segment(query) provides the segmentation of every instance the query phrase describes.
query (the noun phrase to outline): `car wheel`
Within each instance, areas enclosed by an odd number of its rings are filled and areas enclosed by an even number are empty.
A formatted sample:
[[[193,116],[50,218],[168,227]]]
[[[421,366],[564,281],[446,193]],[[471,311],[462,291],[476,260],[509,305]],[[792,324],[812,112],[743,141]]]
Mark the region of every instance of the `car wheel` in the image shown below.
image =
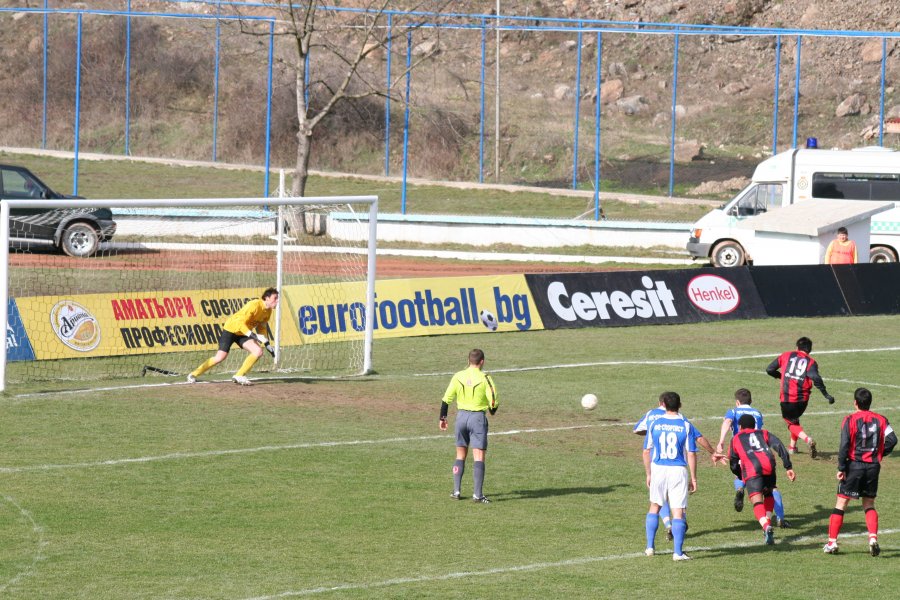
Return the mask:
[[[79,222],[68,226],[64,231],[60,243],[60,247],[64,253],[70,256],[80,258],[89,257],[96,253],[99,247],[100,239],[98,231],[93,227],[87,223]]]
[[[894,263],[898,261],[897,255],[891,248],[883,246],[873,246],[870,250],[870,263]]]
[[[736,242],[730,241],[724,241],[716,245],[713,249],[711,257],[713,266],[720,267],[731,267],[742,266],[745,262],[745,252],[741,245]]]

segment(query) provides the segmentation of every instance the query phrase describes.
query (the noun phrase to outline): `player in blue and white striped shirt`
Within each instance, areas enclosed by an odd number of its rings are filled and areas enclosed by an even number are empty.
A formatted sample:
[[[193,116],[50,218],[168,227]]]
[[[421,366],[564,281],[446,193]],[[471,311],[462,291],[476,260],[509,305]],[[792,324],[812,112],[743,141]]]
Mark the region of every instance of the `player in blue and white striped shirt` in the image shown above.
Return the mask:
[[[665,392],[659,397],[666,410],[665,414],[649,424],[643,457],[650,500],[650,505],[646,520],[647,555],[652,556],[655,551],[655,536],[659,526],[660,507],[668,501],[672,514],[672,531],[674,539],[674,549],[673,560],[678,561],[691,559],[683,551],[686,523],[684,519],[684,510],[687,506],[688,495],[697,489],[696,453],[697,447],[693,425],[678,412],[681,407],[680,396],[674,392]]]
[[[740,417],[746,414],[751,415],[755,421],[755,429],[759,430],[763,429],[763,415],[755,408],[751,406],[752,400],[751,392],[745,388],[740,388],[734,393],[735,407],[730,409],[725,415],[720,434],[720,439],[716,451],[723,454],[725,439],[727,434],[730,430],[733,436],[737,435],[739,428],[738,424]],[[785,518],[783,499],[780,492],[776,488],[773,492],[775,518],[772,522],[783,528],[791,528],[790,524]],[[743,508],[745,491],[743,482],[739,477],[734,480],[735,495],[734,507],[737,512],[741,512]]]

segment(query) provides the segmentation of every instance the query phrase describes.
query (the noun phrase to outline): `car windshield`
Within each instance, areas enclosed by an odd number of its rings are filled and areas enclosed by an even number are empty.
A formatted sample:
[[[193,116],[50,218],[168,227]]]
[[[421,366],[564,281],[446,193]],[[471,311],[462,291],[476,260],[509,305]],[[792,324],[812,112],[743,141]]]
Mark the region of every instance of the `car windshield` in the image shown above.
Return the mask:
[[[765,212],[770,208],[775,208],[781,205],[782,201],[782,192],[783,186],[780,184],[769,184],[763,183],[761,184],[753,185],[746,189],[729,211],[729,214],[740,217],[745,216],[751,216]]]

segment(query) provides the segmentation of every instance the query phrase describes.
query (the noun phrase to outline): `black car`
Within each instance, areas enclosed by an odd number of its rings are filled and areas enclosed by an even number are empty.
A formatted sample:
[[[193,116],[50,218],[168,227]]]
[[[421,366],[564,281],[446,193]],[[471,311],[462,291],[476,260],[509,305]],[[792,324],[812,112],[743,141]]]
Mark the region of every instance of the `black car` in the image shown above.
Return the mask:
[[[43,243],[50,244],[72,257],[89,257],[96,253],[101,242],[111,239],[117,229],[110,209],[24,209],[18,208],[11,211],[10,224],[10,238],[16,243]],[[51,189],[26,168],[20,166],[0,164],[0,200],[13,199],[82,199],[81,197],[59,194]]]

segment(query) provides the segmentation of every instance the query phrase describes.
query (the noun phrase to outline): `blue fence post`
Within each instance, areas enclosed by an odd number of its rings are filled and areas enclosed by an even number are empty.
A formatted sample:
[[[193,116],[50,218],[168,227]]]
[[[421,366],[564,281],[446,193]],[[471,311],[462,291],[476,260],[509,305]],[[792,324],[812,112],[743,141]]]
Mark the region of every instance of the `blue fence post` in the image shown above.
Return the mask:
[[[221,4],[217,2],[217,15],[215,33],[214,80],[214,102],[213,113],[212,136],[212,161],[217,162],[217,142],[219,89],[220,55],[221,31],[221,23],[219,17],[218,19]]]
[[[679,45],[680,37],[678,33],[674,33],[673,68],[673,77],[671,111],[670,156],[669,189],[668,193],[669,197],[673,197],[674,193],[675,137],[676,131],[676,113],[677,93],[678,71],[678,63]]]
[[[578,153],[579,147],[580,96],[581,96],[581,78],[582,56],[582,42],[583,34],[581,28],[583,23],[579,22],[579,30],[577,36],[576,71],[576,82],[574,116],[573,162],[573,167],[572,188],[577,190]]]
[[[887,48],[886,46],[887,38],[882,37],[881,77],[880,94],[879,132],[879,146],[883,146],[885,102],[885,96],[886,62]]]
[[[482,17],[481,38],[481,54],[480,77],[480,106],[479,129],[479,183],[484,183],[484,150],[485,128],[485,94],[486,50],[486,19]]]
[[[269,21],[269,43],[267,73],[267,98],[265,132],[265,167],[264,184],[265,188],[264,197],[269,197],[269,191],[271,155],[271,124],[272,102],[273,72],[274,40],[274,34],[275,20]]]
[[[73,195],[78,195],[79,160],[80,112],[81,72],[82,38],[83,15],[79,13],[77,17],[76,56],[76,61],[75,65],[76,71],[75,104],[74,125],[74,156],[73,189]]]
[[[775,51],[776,59],[775,65],[774,86],[773,119],[773,125],[772,154],[775,155],[777,151],[778,121],[779,115],[779,91],[781,56],[781,35],[776,35],[776,47]]]
[[[393,18],[393,14],[388,14],[387,24],[386,71],[385,117],[384,166],[384,175],[389,177],[390,171],[390,140],[391,118],[391,91],[392,61]]]
[[[43,85],[42,130],[42,135],[41,148],[46,150],[47,140],[47,111],[48,99],[47,95],[48,87],[48,55],[49,33],[48,19],[50,15],[46,11],[48,8],[48,0],[44,0],[43,27]]]
[[[795,79],[794,102],[793,125],[792,148],[797,148],[799,108],[800,88],[800,78],[801,74],[800,69],[801,54],[802,36],[797,35],[796,52]]]
[[[126,18],[126,49],[125,72],[125,119],[124,150],[125,156],[130,156],[130,95],[131,91],[130,87],[131,75],[131,44],[132,40],[131,29],[132,22],[131,11],[131,0],[128,0],[127,11],[129,14]]]
[[[594,171],[595,186],[594,193],[594,221],[599,220],[601,215],[600,194],[601,183],[600,174],[601,117],[601,87],[602,65],[602,33],[597,31],[597,50],[596,73],[596,95],[595,118],[595,142]]]
[[[411,67],[412,45],[412,32],[407,30],[406,78],[405,98],[404,136],[403,139],[403,167],[401,193],[401,214],[406,214],[407,194],[408,160],[409,128],[410,114]]]

